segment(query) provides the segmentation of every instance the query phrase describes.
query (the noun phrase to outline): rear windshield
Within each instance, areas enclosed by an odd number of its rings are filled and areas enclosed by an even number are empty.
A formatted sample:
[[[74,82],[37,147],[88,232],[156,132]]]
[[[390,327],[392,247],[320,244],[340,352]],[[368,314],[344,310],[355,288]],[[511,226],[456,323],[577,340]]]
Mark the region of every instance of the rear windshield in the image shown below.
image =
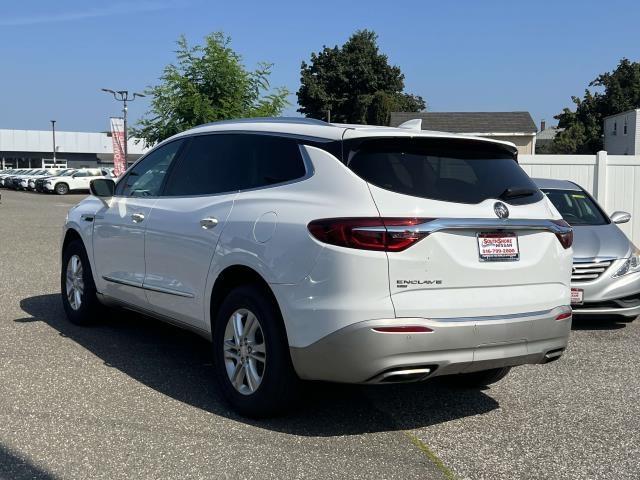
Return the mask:
[[[577,190],[542,189],[567,223],[573,226],[588,225],[604,225],[609,223],[609,221],[597,204],[583,191]]]
[[[543,198],[537,187],[516,162],[515,155],[505,147],[487,142],[463,140],[424,138],[378,138],[349,141],[345,146],[346,163],[350,169],[366,181],[384,189],[411,196],[458,203],[476,204],[489,199],[499,199],[512,204],[525,204],[537,202]]]

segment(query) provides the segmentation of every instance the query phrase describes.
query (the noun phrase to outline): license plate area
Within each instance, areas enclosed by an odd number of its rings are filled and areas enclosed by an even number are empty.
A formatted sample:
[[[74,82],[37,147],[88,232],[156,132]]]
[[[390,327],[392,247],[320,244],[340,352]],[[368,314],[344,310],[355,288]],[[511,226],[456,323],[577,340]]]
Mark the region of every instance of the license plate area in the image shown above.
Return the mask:
[[[516,233],[512,232],[481,232],[477,234],[477,240],[479,256],[479,260],[485,262],[494,262],[515,261],[519,261],[519,247]]]
[[[571,288],[571,305],[582,305],[584,300],[584,293],[583,289],[573,288]]]

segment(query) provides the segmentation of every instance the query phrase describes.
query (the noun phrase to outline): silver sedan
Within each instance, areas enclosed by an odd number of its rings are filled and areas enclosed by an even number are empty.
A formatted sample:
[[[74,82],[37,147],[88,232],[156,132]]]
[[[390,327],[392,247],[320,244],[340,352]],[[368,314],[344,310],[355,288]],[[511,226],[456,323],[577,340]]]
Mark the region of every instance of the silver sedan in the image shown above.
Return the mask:
[[[572,305],[575,314],[596,315],[620,315],[628,317],[637,317],[640,313],[640,251],[626,236],[616,224],[627,223],[631,217],[629,213],[616,211],[609,217],[588,192],[573,182],[561,180],[534,179],[538,186],[548,197],[563,217],[574,228],[572,286]]]

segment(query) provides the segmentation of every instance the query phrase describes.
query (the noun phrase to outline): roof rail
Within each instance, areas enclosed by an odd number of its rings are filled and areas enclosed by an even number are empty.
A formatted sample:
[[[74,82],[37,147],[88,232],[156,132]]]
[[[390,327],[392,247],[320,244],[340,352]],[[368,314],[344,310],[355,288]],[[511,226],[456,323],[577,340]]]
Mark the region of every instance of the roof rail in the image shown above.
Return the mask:
[[[313,125],[328,126],[332,125],[322,120],[304,117],[253,117],[251,118],[244,118],[225,120],[207,123],[199,126],[200,127],[212,125],[232,124],[239,123],[289,123]]]

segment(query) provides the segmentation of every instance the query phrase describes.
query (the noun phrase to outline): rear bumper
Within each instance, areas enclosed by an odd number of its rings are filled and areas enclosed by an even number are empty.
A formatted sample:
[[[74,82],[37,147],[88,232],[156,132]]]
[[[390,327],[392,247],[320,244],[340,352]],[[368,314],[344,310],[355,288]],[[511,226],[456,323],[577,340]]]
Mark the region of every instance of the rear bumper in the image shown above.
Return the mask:
[[[568,311],[568,307],[559,307],[548,311],[490,317],[437,319],[405,318],[370,320],[356,323],[335,332],[306,347],[290,349],[293,363],[298,375],[304,379],[321,380],[350,383],[378,383],[387,381],[395,371],[410,372],[414,370],[423,374],[416,378],[409,374],[406,378],[417,379],[517,365],[546,363],[559,357],[566,347],[572,319],[555,320],[559,314]],[[422,326],[433,330],[428,333],[379,333],[373,329],[399,325]]]
[[[640,305],[625,307],[615,305],[615,300],[610,302],[606,302],[587,304],[579,306],[575,306],[573,309],[574,314],[579,315],[617,315],[634,318],[640,316]]]

